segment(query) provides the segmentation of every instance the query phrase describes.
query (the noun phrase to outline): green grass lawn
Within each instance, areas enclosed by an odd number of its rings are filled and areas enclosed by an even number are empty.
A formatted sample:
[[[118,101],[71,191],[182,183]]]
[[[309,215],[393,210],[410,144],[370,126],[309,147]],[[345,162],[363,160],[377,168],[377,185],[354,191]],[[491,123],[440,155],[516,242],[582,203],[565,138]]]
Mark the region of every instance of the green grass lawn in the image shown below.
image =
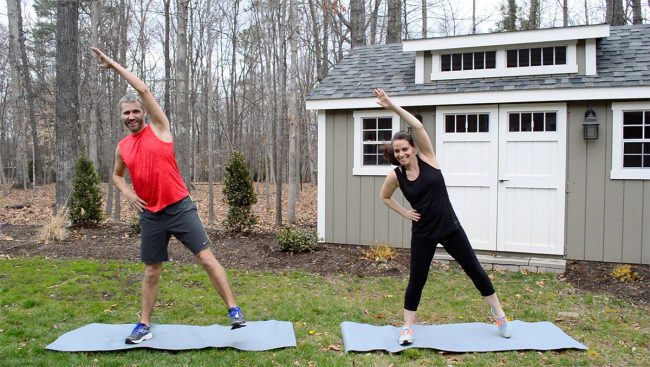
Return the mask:
[[[552,320],[567,333],[589,347],[588,351],[539,352],[535,351],[493,353],[451,354],[428,350],[408,350],[400,354],[372,353],[343,353],[339,324],[344,320],[377,324],[399,324],[401,320],[402,298],[407,279],[391,277],[360,278],[348,275],[319,276],[296,272],[275,274],[246,271],[229,271],[231,283],[248,318],[252,320],[275,319],[293,321],[298,347],[264,352],[245,352],[229,349],[208,349],[179,352],[168,352],[145,349],[104,353],[65,353],[48,351],[44,347],[64,333],[92,322],[111,323],[130,323],[138,320],[141,265],[122,261],[53,260],[40,258],[0,260],[0,353],[3,366],[319,366],[585,366],[600,365],[635,366],[650,365],[650,309],[608,296],[576,293],[574,289],[549,274],[491,273],[509,318],[527,321]],[[201,325],[226,324],[225,308],[210,287],[207,275],[196,265],[166,264],[153,322]],[[423,323],[488,322],[489,310],[468,279],[458,268],[444,269],[438,265],[431,275],[424,292],[418,319]],[[576,312],[580,317],[556,321],[559,312]]]

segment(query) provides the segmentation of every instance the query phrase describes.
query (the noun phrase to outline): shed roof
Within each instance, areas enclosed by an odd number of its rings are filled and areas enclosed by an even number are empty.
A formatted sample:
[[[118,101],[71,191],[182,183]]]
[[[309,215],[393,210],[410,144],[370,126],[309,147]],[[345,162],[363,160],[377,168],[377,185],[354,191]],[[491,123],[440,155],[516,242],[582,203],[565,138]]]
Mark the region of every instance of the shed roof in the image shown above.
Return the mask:
[[[372,97],[372,90],[380,86],[393,96],[409,96],[439,94],[499,91],[528,90],[539,90],[559,88],[565,89],[650,86],[650,24],[611,27],[610,36],[597,41],[597,75],[590,76],[570,74],[522,76],[444,80],[415,85],[415,52],[403,52],[401,44],[378,45],[360,47],[350,52],[313,90],[305,99],[310,100],[325,100]]]

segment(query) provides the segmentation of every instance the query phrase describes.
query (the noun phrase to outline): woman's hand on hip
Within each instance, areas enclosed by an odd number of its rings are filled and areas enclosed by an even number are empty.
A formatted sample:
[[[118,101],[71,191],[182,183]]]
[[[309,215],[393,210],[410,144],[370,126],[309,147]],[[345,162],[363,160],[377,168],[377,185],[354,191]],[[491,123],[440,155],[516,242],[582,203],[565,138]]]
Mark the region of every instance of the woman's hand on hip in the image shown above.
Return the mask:
[[[419,221],[420,217],[420,214],[414,209],[410,209],[412,210],[408,210],[404,216],[406,218],[416,222]]]

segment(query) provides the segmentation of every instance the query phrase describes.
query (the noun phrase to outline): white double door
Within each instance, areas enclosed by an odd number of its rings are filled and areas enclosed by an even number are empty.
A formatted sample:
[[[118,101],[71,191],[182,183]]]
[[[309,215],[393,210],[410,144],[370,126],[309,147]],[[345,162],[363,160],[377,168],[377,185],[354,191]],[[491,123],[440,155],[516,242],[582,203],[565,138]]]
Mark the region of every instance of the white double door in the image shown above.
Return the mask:
[[[438,107],[436,114],[436,151],[453,206],[475,249],[546,254],[564,254],[565,178],[566,156],[566,104],[536,104],[531,105],[490,105],[471,107]]]

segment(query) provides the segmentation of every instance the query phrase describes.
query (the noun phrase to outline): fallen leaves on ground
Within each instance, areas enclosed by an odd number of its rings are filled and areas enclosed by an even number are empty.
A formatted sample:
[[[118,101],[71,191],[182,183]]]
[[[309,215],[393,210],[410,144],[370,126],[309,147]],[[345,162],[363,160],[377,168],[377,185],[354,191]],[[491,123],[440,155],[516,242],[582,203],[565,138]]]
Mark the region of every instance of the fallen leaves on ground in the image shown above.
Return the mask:
[[[42,225],[48,222],[52,217],[55,194],[55,184],[49,184],[26,190],[12,188],[2,201],[2,210],[0,210],[0,223],[5,223],[17,225]],[[194,183],[194,189],[191,193],[192,198],[197,204],[201,218],[207,227],[218,229],[222,229],[228,208],[223,195],[221,183],[213,184],[215,224],[208,223],[208,197],[209,185],[205,183]],[[275,232],[275,184],[270,184],[267,191],[266,183],[254,183],[257,196],[257,202],[254,206],[254,211],[258,218],[258,222],[253,231],[262,232]],[[316,185],[304,183],[295,207],[296,225],[304,227],[315,227],[317,220],[317,189]],[[128,222],[137,215],[122,195],[120,216],[121,222]],[[288,186],[284,184],[282,196],[283,220],[286,223],[287,213]],[[108,193],[108,185],[104,183],[101,187],[103,204],[105,208]]]

